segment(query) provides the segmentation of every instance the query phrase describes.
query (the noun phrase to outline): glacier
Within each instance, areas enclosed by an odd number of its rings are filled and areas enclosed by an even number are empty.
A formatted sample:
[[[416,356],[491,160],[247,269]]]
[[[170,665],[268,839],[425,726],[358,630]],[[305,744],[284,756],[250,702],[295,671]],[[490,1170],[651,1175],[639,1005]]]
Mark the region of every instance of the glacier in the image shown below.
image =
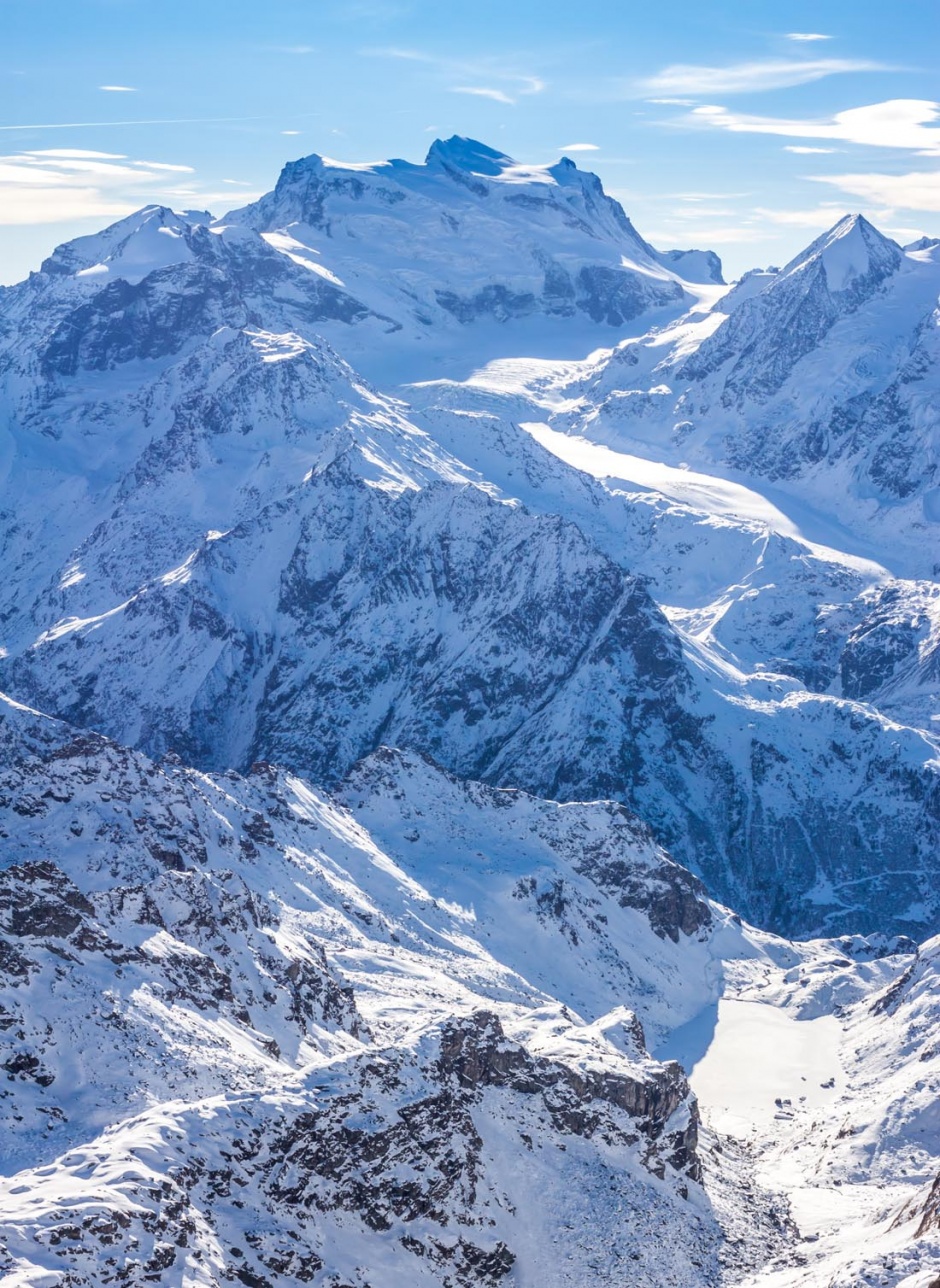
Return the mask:
[[[940,925],[940,504],[937,499],[940,243],[899,244],[850,214],[787,265],[726,284],[713,252],[653,248],[593,175],[568,160],[532,167],[468,138],[435,141],[425,161],[349,165],[314,155],[287,164],[271,194],[222,216],[153,206],[56,249],[27,280],[0,293],[0,1014],[4,1164],[0,1172],[0,1268],[9,1284],[329,1285],[713,1285],[929,1288],[940,1258],[936,963]]]

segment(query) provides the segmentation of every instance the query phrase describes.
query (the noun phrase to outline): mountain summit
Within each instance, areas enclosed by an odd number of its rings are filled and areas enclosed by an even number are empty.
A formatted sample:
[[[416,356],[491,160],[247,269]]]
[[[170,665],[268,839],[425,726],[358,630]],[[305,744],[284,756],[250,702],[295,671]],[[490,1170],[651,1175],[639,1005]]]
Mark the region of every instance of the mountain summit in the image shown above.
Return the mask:
[[[272,246],[329,274],[373,313],[392,319],[404,342],[433,328],[447,334],[466,325],[576,319],[614,335],[644,316],[661,321],[683,312],[696,298],[682,277],[682,261],[662,256],[640,237],[618,203],[605,194],[599,179],[566,159],[554,165],[525,166],[478,142],[456,136],[433,144],[423,165],[398,160],[348,166],[314,154],[286,165],[273,192],[253,205],[230,213],[224,220],[257,230]]]
[[[656,251],[593,176],[567,160],[528,166],[470,139],[436,141],[424,163],[344,164],[316,154],[287,164],[271,194],[220,219],[153,206],[57,249],[27,281],[0,292],[0,1123],[0,1279],[20,1287],[296,1288],[511,1288],[668,1288],[929,1288],[939,1263],[940,747],[937,731],[940,666],[940,250],[930,240],[903,251],[859,216],[845,218],[785,267],[754,274],[726,294],[711,251]]]

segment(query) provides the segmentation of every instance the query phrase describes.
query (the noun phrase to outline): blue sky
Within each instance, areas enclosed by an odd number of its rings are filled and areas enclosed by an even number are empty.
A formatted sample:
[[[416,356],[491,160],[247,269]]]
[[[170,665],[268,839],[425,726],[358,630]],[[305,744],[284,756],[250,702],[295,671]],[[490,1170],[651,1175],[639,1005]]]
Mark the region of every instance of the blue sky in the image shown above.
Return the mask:
[[[0,0],[0,283],[18,280],[56,244],[154,201],[221,213],[272,187],[283,162],[314,151],[355,162],[400,156],[419,161],[435,136],[470,134],[528,163],[549,162],[564,152],[599,174],[645,236],[660,248],[696,246],[717,249],[732,276],[753,265],[784,261],[847,210],[860,209],[899,241],[940,231],[940,25],[936,0],[907,0],[903,7],[870,0],[766,3],[761,0],[644,0],[265,0]]]

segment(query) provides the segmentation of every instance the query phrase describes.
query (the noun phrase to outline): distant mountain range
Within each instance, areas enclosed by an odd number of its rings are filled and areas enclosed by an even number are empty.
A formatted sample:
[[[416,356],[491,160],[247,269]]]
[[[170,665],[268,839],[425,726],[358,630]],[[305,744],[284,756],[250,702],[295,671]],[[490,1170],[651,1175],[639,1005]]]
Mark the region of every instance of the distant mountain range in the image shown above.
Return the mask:
[[[13,1163],[0,1180],[0,1265],[12,1284],[485,1285],[925,1285],[940,1235],[933,1185],[940,1149],[933,1121],[936,932],[940,931],[940,240],[899,247],[860,216],[847,216],[782,269],[757,270],[728,287],[712,251],[653,249],[595,177],[572,163],[527,167],[471,139],[436,141],[424,162],[347,166],[313,155],[285,166],[274,192],[222,218],[152,207],[58,248],[26,282],[0,291],[0,768],[0,1029],[9,1045],[1,1104]],[[786,1182],[759,1170],[771,1137],[716,1136],[679,1066],[723,1001],[842,1030],[838,1071],[781,1113]],[[851,1236],[803,1240],[802,1191],[845,1183],[859,1199]]]

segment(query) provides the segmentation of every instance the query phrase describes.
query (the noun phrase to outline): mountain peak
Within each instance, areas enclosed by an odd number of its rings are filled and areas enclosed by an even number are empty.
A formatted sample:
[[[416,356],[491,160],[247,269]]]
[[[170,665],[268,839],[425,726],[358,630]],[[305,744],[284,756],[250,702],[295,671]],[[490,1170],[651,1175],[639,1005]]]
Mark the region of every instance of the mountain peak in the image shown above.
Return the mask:
[[[837,294],[854,289],[860,281],[881,280],[895,271],[900,264],[902,253],[897,244],[878,230],[860,213],[847,213],[783,269],[782,277],[807,268],[814,263],[821,263],[830,292]]]
[[[192,256],[190,241],[196,227],[212,223],[212,215],[205,211],[177,211],[161,204],[150,204],[124,217],[97,233],[79,237],[61,245],[42,263],[41,271],[52,275],[71,275],[99,280],[120,277],[131,282],[139,281],[154,269],[189,260]]]
[[[428,152],[425,163],[429,166],[441,165],[467,172],[489,177],[499,176],[506,168],[516,164],[510,157],[476,140],[464,136],[454,135],[445,140],[436,139]]]

